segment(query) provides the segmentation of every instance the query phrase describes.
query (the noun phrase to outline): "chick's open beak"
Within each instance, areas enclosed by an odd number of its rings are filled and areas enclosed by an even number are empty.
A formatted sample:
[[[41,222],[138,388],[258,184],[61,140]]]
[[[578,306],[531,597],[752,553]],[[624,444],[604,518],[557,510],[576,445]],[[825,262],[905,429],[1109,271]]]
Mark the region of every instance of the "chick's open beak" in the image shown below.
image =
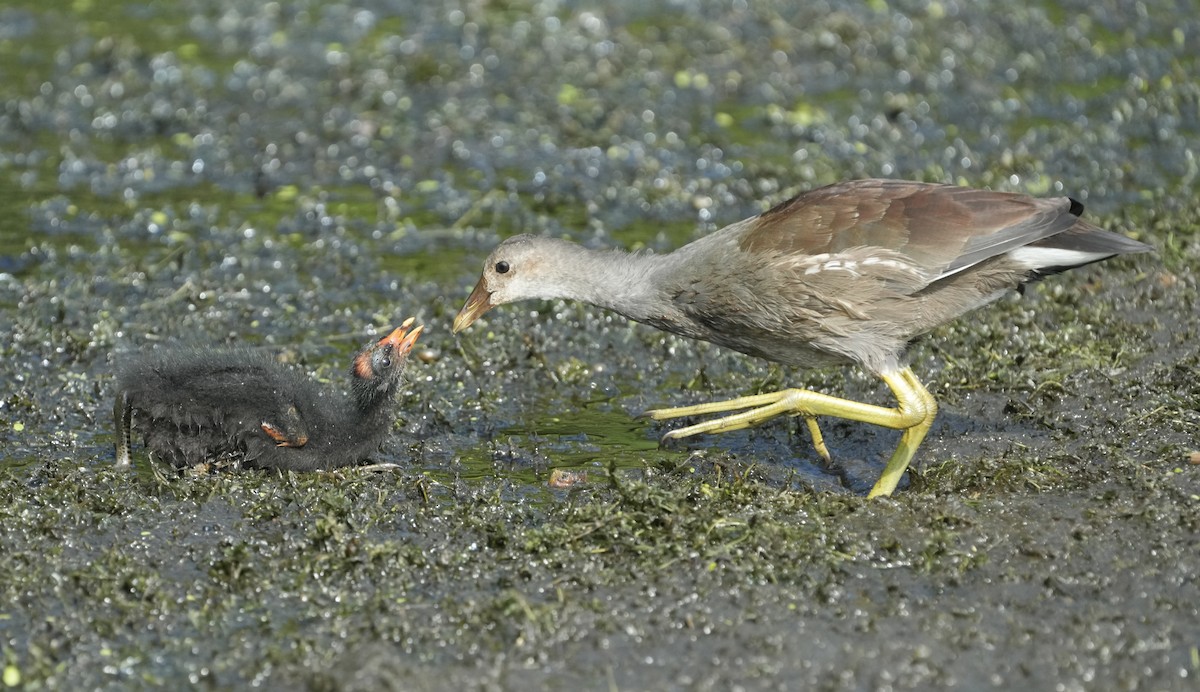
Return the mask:
[[[482,276],[453,322],[452,332],[457,333],[467,328],[483,314],[495,306],[491,301],[491,295],[485,284],[485,280]]]
[[[410,317],[403,322],[401,326],[396,329],[386,337],[379,342],[383,344],[391,345],[397,356],[405,356],[410,352],[420,334],[423,332],[423,325],[419,325],[411,331],[408,330],[414,322],[414,318]]]

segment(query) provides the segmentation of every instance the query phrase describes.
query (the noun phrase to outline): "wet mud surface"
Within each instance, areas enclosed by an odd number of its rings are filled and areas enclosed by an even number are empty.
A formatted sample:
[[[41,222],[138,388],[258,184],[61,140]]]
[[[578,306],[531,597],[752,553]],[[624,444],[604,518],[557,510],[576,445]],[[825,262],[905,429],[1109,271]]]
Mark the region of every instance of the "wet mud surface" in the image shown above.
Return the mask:
[[[1105,2],[983,7],[953,3],[408,3],[36,3],[19,0],[0,7],[0,334],[0,648],[4,684],[38,688],[241,687],[333,689],[984,689],[1194,689],[1200,673],[1200,310],[1197,305],[1200,21],[1190,4]],[[1097,223],[1154,245],[1157,253],[1072,270],[936,331],[915,345],[909,358],[942,410],[899,494],[866,501],[896,434],[836,420],[823,425],[836,465],[822,465],[795,421],[658,447],[664,428],[639,412],[796,385],[886,404],[884,387],[852,369],[795,372],[657,332],[583,305],[536,302],[498,308],[456,339],[449,328],[492,245],[514,232],[552,233],[588,244],[665,251],[819,184],[871,175],[1077,196]],[[399,465],[386,472],[178,474],[137,454],[134,470],[113,468],[113,367],[123,356],[172,343],[262,347],[318,379],[339,383],[351,352],[411,314],[426,327],[402,393],[397,428],[374,459]]]

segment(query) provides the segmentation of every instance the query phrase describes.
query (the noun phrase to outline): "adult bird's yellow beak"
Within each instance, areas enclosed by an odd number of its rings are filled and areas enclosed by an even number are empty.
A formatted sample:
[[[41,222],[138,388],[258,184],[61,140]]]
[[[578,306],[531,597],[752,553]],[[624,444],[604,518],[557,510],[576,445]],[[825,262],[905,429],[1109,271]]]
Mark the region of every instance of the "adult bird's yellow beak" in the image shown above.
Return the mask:
[[[482,276],[452,324],[452,333],[457,333],[467,328],[483,314],[495,306],[491,301],[491,295],[485,284],[485,280]]]

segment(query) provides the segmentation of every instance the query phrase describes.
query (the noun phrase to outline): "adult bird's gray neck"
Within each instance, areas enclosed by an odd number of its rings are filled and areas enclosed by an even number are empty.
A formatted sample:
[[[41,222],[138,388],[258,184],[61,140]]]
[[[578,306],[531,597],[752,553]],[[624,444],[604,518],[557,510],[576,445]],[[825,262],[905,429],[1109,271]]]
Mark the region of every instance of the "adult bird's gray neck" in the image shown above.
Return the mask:
[[[562,242],[539,272],[548,279],[546,286],[549,290],[542,298],[560,298],[581,301],[616,312],[630,319],[641,322],[657,323],[670,308],[670,295],[666,287],[672,279],[676,263],[671,254],[631,253],[620,250],[594,250],[581,247],[572,243]]]

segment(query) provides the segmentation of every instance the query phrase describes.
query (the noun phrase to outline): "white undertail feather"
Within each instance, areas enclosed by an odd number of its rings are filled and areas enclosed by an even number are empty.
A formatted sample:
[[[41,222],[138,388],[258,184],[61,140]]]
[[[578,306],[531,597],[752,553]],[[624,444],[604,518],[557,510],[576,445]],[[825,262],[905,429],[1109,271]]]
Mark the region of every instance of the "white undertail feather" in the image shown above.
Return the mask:
[[[1007,255],[1010,259],[1026,266],[1031,270],[1052,267],[1069,267],[1082,265],[1101,260],[1113,256],[1112,252],[1088,252],[1061,248],[1034,246],[1027,246],[1011,250]]]

